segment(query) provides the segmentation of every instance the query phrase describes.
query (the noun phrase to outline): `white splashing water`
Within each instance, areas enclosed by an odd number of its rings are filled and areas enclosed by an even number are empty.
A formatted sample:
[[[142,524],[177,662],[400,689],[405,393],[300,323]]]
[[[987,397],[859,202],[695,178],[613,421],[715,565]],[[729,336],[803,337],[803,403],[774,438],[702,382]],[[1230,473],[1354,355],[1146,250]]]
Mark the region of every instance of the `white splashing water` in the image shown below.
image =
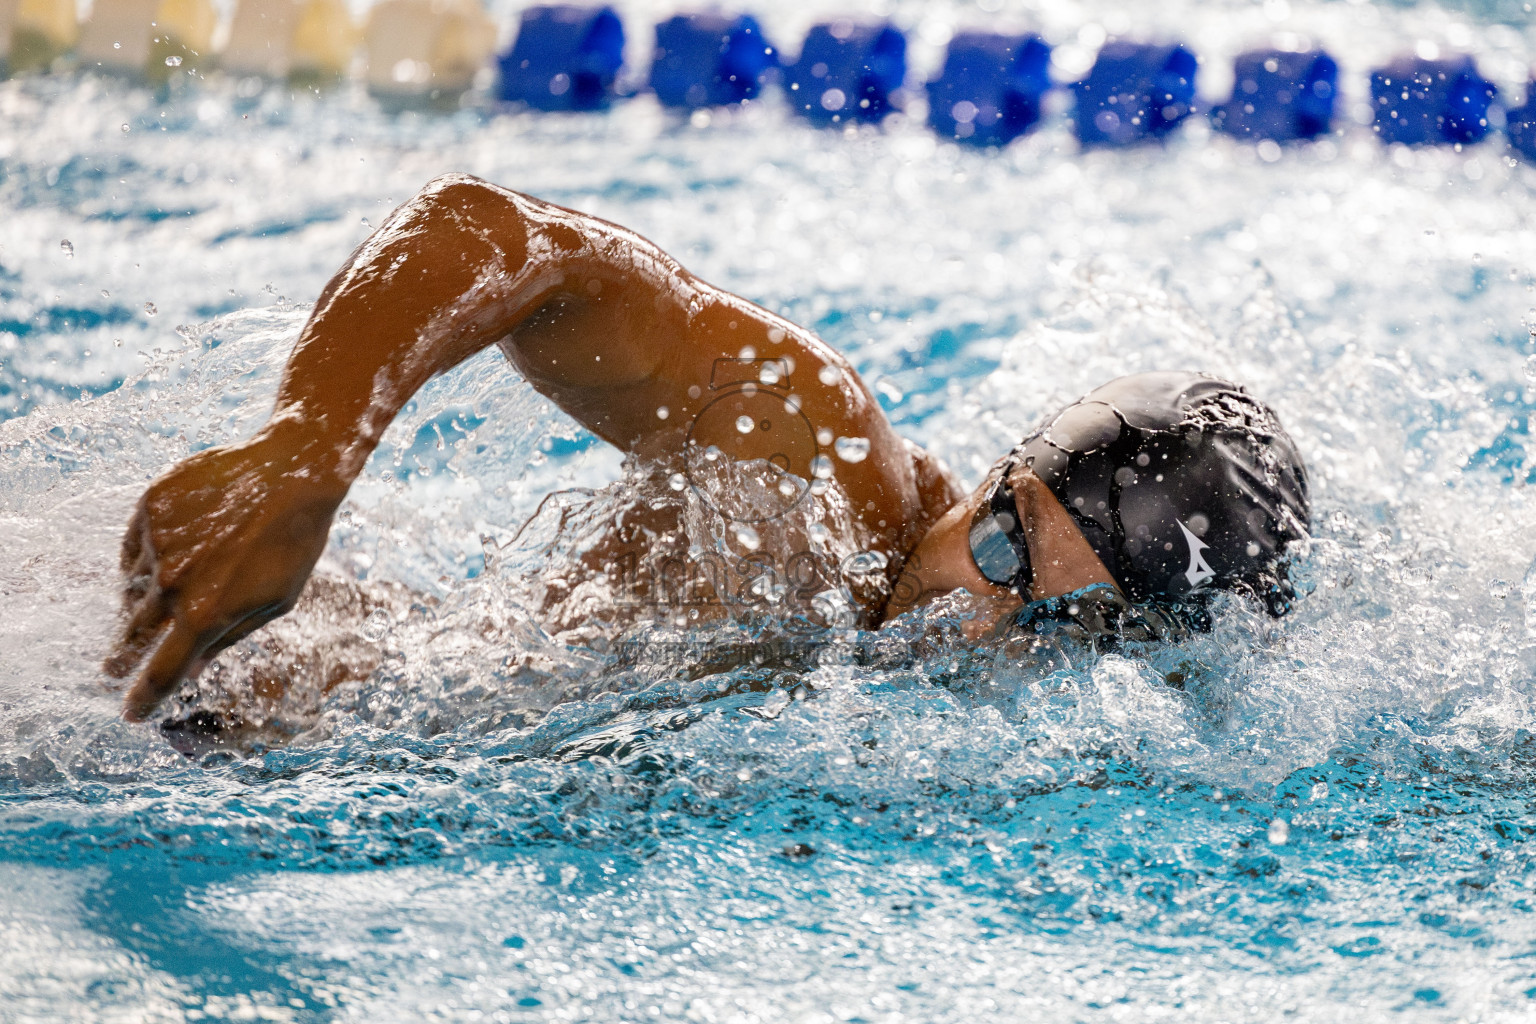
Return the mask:
[[[955,150],[909,122],[848,135],[804,129],[772,102],[686,128],[641,99],[595,119],[382,116],[348,93],[310,101],[208,81],[161,96],[91,78],[2,83],[0,347],[0,774],[1,1004],[46,1019],[322,1016],[330,1000],[367,1019],[422,1019],[450,1004],[531,1018],[724,1018],[749,1006],[763,1018],[1271,1020],[1275,1017],[1517,1020],[1528,1014],[1532,816],[1533,618],[1529,352],[1536,240],[1527,210],[1536,179],[1494,146],[1385,152],[1360,127],[1273,160],[1195,125],[1163,149],[1079,154],[1060,118],[1000,154]],[[1028,657],[965,644],[957,604],[881,633],[858,632],[848,592],[829,586],[804,599],[852,645],[730,670],[719,652],[759,637],[754,623],[621,625],[603,611],[618,584],[585,577],[558,601],[570,630],[540,621],[537,589],[640,484],[589,494],[620,476],[619,462],[486,354],[432,384],[391,430],[345,509],[320,573],[335,589],[227,656],[213,675],[233,694],[274,673],[307,681],[242,747],[185,758],[161,732],[122,723],[98,665],[115,623],[117,536],[146,480],[189,451],[248,435],[267,414],[287,347],[325,278],[395,203],[442,170],[464,170],[634,226],[704,276],[817,330],[875,382],[899,430],[940,454],[968,484],[1046,413],[1113,375],[1151,368],[1204,368],[1241,380],[1277,407],[1312,465],[1316,529],[1296,572],[1307,594],[1281,623],[1227,601],[1210,632],[1180,646],[1093,652],[1047,636]],[[1359,115],[1364,68],[1425,37],[1477,53],[1481,68],[1518,96],[1533,49],[1529,30],[1434,6],[1100,3],[1034,9],[1064,68],[1092,54],[1088,34],[1185,36],[1215,90],[1229,55],[1276,30],[1309,33],[1345,60],[1346,115]],[[918,64],[933,67],[944,34],[984,18],[958,6],[897,4]],[[841,525],[812,518],[802,530],[835,561],[861,548]],[[793,593],[791,572],[750,567],[730,577],[767,594]],[[768,18],[768,30],[791,40],[826,4]],[[564,492],[519,539],[516,530],[549,491]],[[632,5],[633,26],[663,10]]]

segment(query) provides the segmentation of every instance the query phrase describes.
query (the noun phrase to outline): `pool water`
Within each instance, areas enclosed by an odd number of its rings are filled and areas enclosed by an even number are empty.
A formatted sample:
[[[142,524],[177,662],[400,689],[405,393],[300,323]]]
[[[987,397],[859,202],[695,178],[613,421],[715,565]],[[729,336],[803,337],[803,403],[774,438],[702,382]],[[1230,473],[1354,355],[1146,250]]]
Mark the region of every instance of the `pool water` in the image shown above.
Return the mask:
[[[1341,58],[1346,117],[1334,137],[1272,159],[1192,123],[1166,147],[1080,153],[1062,111],[1004,152],[961,151],[901,117],[879,130],[815,131],[775,102],[689,121],[639,98],[598,116],[384,114],[354,91],[299,97],[215,79],[160,94],[89,76],[0,82],[0,846],[0,1020],[11,1021],[349,1020],[1010,1021],[1530,1020],[1536,1002],[1536,499],[1536,362],[1536,168],[1511,161],[1501,138],[1464,150],[1384,150],[1358,121],[1366,69],[1422,39],[1471,53],[1507,94],[1521,95],[1536,33],[1509,4],[1456,7],[1237,1],[1121,6],[891,4],[926,69],[953,27],[1027,15],[1056,43],[1064,72],[1085,68],[1102,34],[1180,34],[1201,57],[1214,96],[1232,55],[1273,30],[1312,34]],[[116,624],[117,538],[144,483],[188,452],[250,433],[266,416],[287,349],[327,276],[393,207],[443,171],[464,171],[637,228],[705,277],[804,324],[852,357],[902,432],[942,455],[968,485],[1039,417],[1113,375],[1148,369],[1205,369],[1243,381],[1277,408],[1311,464],[1315,529],[1297,571],[1307,596],[1279,623],[1230,601],[1192,642],[1069,654],[1052,665],[952,651],[906,660],[689,671],[664,663],[625,667],[541,631],[525,597],[552,557],[515,531],[550,490],[605,487],[621,463],[486,353],[429,385],[392,428],[341,515],[320,575],[417,595],[360,627],[340,616],[291,617],[225,656],[235,666],[265,659],[301,684],[280,728],[184,754],[156,727],[125,724],[98,664]],[[367,681],[316,695],[316,658],[376,663]],[[784,40],[848,5],[811,4],[763,21]],[[623,8],[632,27],[671,9],[638,3]]]

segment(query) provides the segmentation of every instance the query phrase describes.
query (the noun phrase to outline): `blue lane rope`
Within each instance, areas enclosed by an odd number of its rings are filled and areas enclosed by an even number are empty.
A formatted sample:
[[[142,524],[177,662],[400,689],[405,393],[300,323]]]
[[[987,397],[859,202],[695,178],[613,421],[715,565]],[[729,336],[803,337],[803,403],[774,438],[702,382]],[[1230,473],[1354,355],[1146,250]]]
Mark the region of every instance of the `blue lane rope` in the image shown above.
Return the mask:
[[[941,135],[973,146],[1003,146],[1039,124],[1044,96],[1054,87],[1070,91],[1075,100],[1072,116],[1077,137],[1085,147],[1134,145],[1165,138],[1194,113],[1208,114],[1215,129],[1238,137],[1282,143],[1314,139],[1333,130],[1340,65],[1323,50],[1293,52],[1271,49],[1243,52],[1235,59],[1233,96],[1205,111],[1198,109],[1194,88],[1200,62],[1184,45],[1111,41],[1101,48],[1085,78],[1059,87],[1048,78],[1051,48],[1037,36],[962,31],[951,39],[941,71],[926,84],[930,126]],[[891,23],[841,19],[812,26],[794,63],[787,64],[752,16],[709,13],[677,15],[656,26],[656,46],[647,84],[664,105],[687,109],[748,103],[777,78],[794,111],[816,124],[877,123],[898,108],[907,76],[906,37]],[[613,7],[560,4],[526,8],[512,47],[498,57],[497,98],[545,111],[598,110],[612,103],[623,61],[624,27]],[[1470,145],[1490,134],[1499,89],[1481,75],[1470,55],[1440,59],[1405,56],[1369,73],[1374,129],[1384,142],[1414,145]],[[1536,83],[1533,77],[1525,105],[1505,111],[1505,133],[1514,152],[1536,162]]]
[[[1078,137],[1084,146],[1124,146],[1159,138],[1167,134],[1194,111],[1195,76],[1199,66],[1195,55],[1180,45],[1152,45],[1113,40],[1102,47],[1088,76],[1070,86],[1075,97],[1074,120]]]
[[[1409,144],[1474,143],[1483,140],[1489,129],[1488,111],[1497,94],[1497,87],[1480,76],[1470,56],[1443,60],[1404,57],[1371,73],[1371,88],[1376,130],[1385,141]]]
[[[1234,136],[1279,141],[1310,140],[1331,131],[1337,93],[1338,63],[1323,50],[1295,52],[1261,50],[1242,53],[1234,61],[1234,87],[1231,99],[1211,110],[1213,126]]]
[[[549,111],[602,109],[612,97],[615,78],[622,64],[624,33],[620,18],[611,7],[589,8],[566,5],[528,7],[523,13],[520,27],[511,50],[497,59],[500,67],[499,98],[509,101],[520,101],[536,109]]]
[[[754,19],[744,15],[678,15],[657,26],[657,46],[648,84],[666,106],[690,108],[740,104],[755,98],[770,79],[779,76],[793,110],[816,124],[875,123],[897,108],[906,73],[906,39],[890,22],[831,21],[811,27],[796,61],[786,65]],[[1101,49],[1086,77],[1063,86],[1074,95],[1073,124],[1083,146],[1128,146],[1165,138],[1192,114],[1207,113],[1215,129],[1238,137],[1282,143],[1314,139],[1334,129],[1339,63],[1325,51],[1253,50],[1235,58],[1233,96],[1203,112],[1194,97],[1199,59],[1183,45],[1111,41]],[[1051,48],[1037,36],[960,32],[950,42],[940,74],[926,83],[931,128],[945,137],[976,146],[1005,145],[1039,123],[1043,99],[1056,86],[1048,76]],[[1487,136],[1497,88],[1479,74],[1470,56],[1436,60],[1409,56],[1370,72],[1374,131],[1387,143],[1474,144]],[[582,109],[575,102],[552,103],[545,93],[551,80],[575,82],[593,60],[587,43],[571,41],[577,11],[618,22],[611,8],[535,7],[525,11],[516,44],[502,60],[503,96],[542,109]],[[1536,161],[1536,105],[1507,111],[1507,133],[1514,150]],[[604,52],[598,107],[611,96],[623,30],[612,30],[613,49]],[[538,70],[529,85],[526,67]]]
[[[692,108],[737,104],[756,98],[769,77],[769,73],[779,65],[777,50],[766,40],[758,23],[748,15],[732,17],[716,14],[678,15],[656,26],[656,44],[649,81],[651,89],[665,106]]]
[[[937,133],[974,145],[1004,145],[1030,129],[1040,120],[1043,96],[1052,88],[1048,70],[1052,49],[1036,35],[1012,36],[979,32],[958,33],[949,44],[941,74],[927,83],[930,125]]]
[[[1527,101],[1524,106],[1506,111],[1505,129],[1512,147],[1528,159],[1536,162],[1536,78],[1527,91]]]
[[[903,86],[907,73],[905,35],[888,23],[862,24],[841,20],[814,26],[807,35],[797,62],[784,68],[785,90],[794,109],[812,122],[829,125],[846,121],[877,122],[896,109],[892,96]]]

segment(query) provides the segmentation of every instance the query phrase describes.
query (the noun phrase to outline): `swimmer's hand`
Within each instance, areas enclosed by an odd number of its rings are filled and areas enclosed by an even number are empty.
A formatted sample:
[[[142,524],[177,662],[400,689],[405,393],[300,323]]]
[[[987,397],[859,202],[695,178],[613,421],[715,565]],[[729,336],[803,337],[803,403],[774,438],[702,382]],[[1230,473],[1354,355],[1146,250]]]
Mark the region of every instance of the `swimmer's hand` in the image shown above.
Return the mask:
[[[126,678],[151,653],[125,698],[124,718],[140,722],[183,680],[194,675],[220,651],[292,608],[324,547],[335,510],[345,495],[346,486],[317,468],[325,464],[310,445],[295,443],[276,422],[243,444],[206,450],[180,463],[151,484],[139,503],[124,539],[120,564],[127,577],[124,596],[126,622],[117,646],[102,667],[114,678]]]

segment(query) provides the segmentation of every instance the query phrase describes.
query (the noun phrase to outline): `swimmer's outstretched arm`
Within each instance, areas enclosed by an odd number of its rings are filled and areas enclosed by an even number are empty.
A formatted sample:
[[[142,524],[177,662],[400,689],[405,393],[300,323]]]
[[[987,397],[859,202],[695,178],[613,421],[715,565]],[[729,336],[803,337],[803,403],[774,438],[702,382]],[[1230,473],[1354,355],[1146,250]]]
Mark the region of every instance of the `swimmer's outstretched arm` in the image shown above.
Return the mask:
[[[394,416],[428,379],[496,343],[528,381],[598,436],[645,459],[676,459],[688,443],[715,444],[737,459],[775,457],[799,476],[810,477],[816,448],[805,431],[869,441],[867,459],[835,462],[836,475],[872,536],[898,556],[959,496],[951,482],[921,451],[901,440],[847,361],[810,333],[744,300],[703,283],[649,242],[617,226],[460,175],[437,179],[392,215],[326,286],[289,359],[271,420],[245,443],[200,452],[156,480],[142,497],[123,544],[128,623],[106,669],[125,678],[151,653],[126,697],[125,716],[138,720],[210,657],[292,607],[326,543],[333,514]],[[743,434],[733,418],[703,415],[723,385],[773,378],[788,400],[785,421]]]

